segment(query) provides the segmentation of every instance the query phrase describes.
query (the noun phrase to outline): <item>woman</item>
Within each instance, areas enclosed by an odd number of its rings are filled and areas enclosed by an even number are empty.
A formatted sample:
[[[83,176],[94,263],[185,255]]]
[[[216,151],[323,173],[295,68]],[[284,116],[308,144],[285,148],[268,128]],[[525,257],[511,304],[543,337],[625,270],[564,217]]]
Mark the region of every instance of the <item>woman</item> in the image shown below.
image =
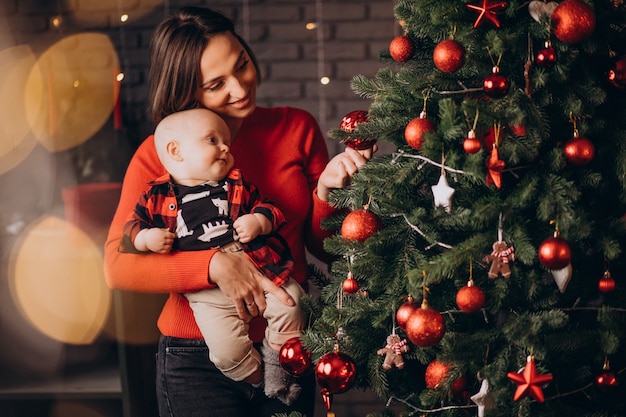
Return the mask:
[[[306,289],[306,267],[305,248],[323,260],[322,240],[329,234],[320,228],[320,220],[334,211],[327,202],[330,189],[344,187],[371,154],[348,149],[330,160],[320,129],[311,115],[301,110],[290,108],[260,108],[255,103],[259,71],[253,55],[246,43],[235,33],[232,21],[210,9],[188,7],[169,17],[157,27],[152,40],[150,81],[152,114],[155,124],[171,113],[201,106],[217,112],[226,122],[233,138],[231,149],[237,165],[264,195],[275,203],[284,213],[288,223],[280,231],[289,244],[295,261],[294,278]],[[188,303],[183,294],[217,286],[232,300],[241,319],[248,320],[259,316],[266,306],[264,291],[273,294],[288,306],[294,302],[286,292],[261,274],[243,253],[226,253],[214,250],[142,255],[118,253],[123,224],[147,182],[166,173],[163,166],[158,162],[152,135],[141,144],[128,167],[118,208],[111,226],[105,249],[105,272],[110,288],[143,292],[170,294],[158,320],[161,337],[157,359],[157,397],[161,417],[225,416],[232,417],[268,417],[279,412],[299,411],[311,417],[315,393],[313,377],[309,376],[302,381],[303,393],[294,405],[287,407],[278,400],[265,397],[262,390],[243,382],[234,382],[220,373],[208,359],[208,352]],[[251,322],[251,339],[261,342],[263,322]]]

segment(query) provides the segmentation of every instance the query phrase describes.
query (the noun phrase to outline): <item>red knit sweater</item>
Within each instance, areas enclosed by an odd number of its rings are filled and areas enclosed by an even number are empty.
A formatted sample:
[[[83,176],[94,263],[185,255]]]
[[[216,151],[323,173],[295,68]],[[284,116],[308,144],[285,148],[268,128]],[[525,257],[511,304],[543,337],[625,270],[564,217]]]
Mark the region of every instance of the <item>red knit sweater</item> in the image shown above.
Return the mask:
[[[314,118],[305,111],[286,107],[274,108],[257,107],[254,113],[244,121],[231,147],[236,167],[242,170],[249,181],[255,184],[263,195],[276,204],[284,214],[287,222],[280,231],[290,245],[295,264],[293,277],[306,287],[306,269],[305,246],[313,254],[323,259],[322,240],[329,234],[319,227],[321,219],[332,213],[334,209],[314,195],[317,181],[329,158],[324,139]],[[163,335],[184,338],[202,338],[187,300],[180,294],[213,287],[208,280],[209,263],[215,251],[183,251],[167,254],[131,254],[118,252],[124,223],[148,182],[166,173],[157,156],[151,135],[141,144],[128,166],[118,207],[110,228],[105,248],[105,275],[109,286],[114,289],[153,293],[170,293],[169,297],[163,308],[158,321],[159,330]]]

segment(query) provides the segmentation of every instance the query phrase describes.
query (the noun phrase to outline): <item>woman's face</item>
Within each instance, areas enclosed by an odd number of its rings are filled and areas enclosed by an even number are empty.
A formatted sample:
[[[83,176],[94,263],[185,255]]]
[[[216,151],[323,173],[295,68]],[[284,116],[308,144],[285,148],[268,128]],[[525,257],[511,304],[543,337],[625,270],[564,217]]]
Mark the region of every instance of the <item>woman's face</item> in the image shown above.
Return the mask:
[[[217,113],[225,119],[241,119],[250,115],[256,107],[256,88],[257,84],[256,71],[251,59],[239,41],[230,32],[224,32],[216,35],[210,39],[200,58],[200,69],[201,85],[198,95],[198,101],[205,107]]]

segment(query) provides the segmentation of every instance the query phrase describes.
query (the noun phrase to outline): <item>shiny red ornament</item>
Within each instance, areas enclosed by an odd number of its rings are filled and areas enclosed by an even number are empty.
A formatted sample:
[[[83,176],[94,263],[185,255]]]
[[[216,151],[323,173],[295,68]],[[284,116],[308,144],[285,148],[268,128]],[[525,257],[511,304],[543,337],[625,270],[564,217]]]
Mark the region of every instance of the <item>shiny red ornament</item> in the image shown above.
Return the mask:
[[[354,275],[350,272],[349,272],[347,277],[343,282],[342,286],[345,293],[351,294],[356,293],[359,289],[359,285],[357,281],[353,276]]]
[[[359,123],[368,123],[368,112],[364,110],[356,110],[347,114],[343,117],[339,127],[342,130],[349,133],[353,131]],[[360,150],[364,150],[372,147],[376,143],[376,139],[353,138],[342,141],[345,145],[353,149]]]
[[[608,81],[615,87],[622,89],[626,88],[626,57],[622,57],[616,61],[613,67],[609,70],[608,75]]]
[[[538,66],[546,68],[551,68],[555,65],[557,61],[556,52],[552,46],[549,40],[545,42],[545,47],[539,50],[535,58],[535,61]]]
[[[537,401],[541,403],[545,401],[544,395],[541,386],[551,381],[554,377],[550,374],[537,374],[536,368],[533,356],[528,356],[526,365],[522,373],[514,372],[508,372],[506,376],[518,385],[514,397],[514,402],[525,396],[529,395]]]
[[[303,345],[301,341],[297,336],[288,340],[284,343],[279,351],[279,363],[284,370],[289,374],[293,376],[300,376],[312,371],[313,366],[311,358],[311,354]]]
[[[483,90],[488,97],[495,98],[501,98],[505,96],[508,92],[510,87],[510,83],[509,79],[500,73],[498,67],[494,66],[492,69],[492,73],[484,79],[483,86]]]
[[[395,61],[400,62],[405,62],[409,60],[413,55],[415,51],[415,46],[411,38],[406,35],[400,35],[393,38],[389,46],[389,51],[391,56]]]
[[[511,130],[513,133],[514,134],[519,137],[525,137],[526,135],[526,129],[524,125],[513,125],[515,126],[511,126]]]
[[[425,382],[427,387],[431,389],[439,389],[445,384],[448,379],[451,368],[451,365],[436,360],[432,360],[427,367],[425,371]],[[466,380],[464,376],[461,376],[453,381],[450,386],[452,393],[457,396],[463,393],[466,387]]]
[[[406,325],[410,316],[416,310],[420,308],[420,303],[416,302],[413,297],[409,295],[406,302],[405,302],[397,309],[396,314],[396,323],[401,329],[406,330]]]
[[[366,208],[352,211],[344,218],[341,229],[341,234],[344,239],[362,242],[366,240],[378,231],[382,229],[382,222],[378,216],[370,211]]]
[[[609,370],[607,370],[598,375],[595,380],[595,386],[604,391],[611,391],[619,385],[617,378],[613,372]]]
[[[422,303],[422,306],[411,314],[406,325],[406,332],[409,340],[417,346],[422,347],[431,347],[437,344],[444,336],[446,329],[444,318],[437,310],[428,307],[426,303]]]
[[[598,285],[598,289],[603,293],[608,293],[614,291],[616,287],[616,284],[609,271],[605,271],[603,277],[599,280]]]
[[[407,143],[410,147],[416,150],[420,149],[423,142],[423,136],[427,133],[435,131],[435,127],[433,123],[427,116],[425,112],[421,112],[420,116],[411,120],[405,127],[404,136]]]
[[[579,137],[577,132],[575,132],[574,137],[567,142],[564,147],[564,151],[565,157],[570,164],[579,167],[583,167],[589,164],[592,160],[595,154],[595,148],[592,142],[588,138]]]
[[[483,308],[485,301],[485,293],[470,280],[467,285],[459,289],[456,295],[456,304],[462,312],[467,313],[477,312]]]
[[[558,236],[558,232],[555,232],[554,236],[543,241],[539,247],[538,252],[539,262],[545,267],[550,270],[559,270],[567,266],[571,261],[571,251],[568,242],[564,239]]]
[[[593,8],[588,4],[581,0],[565,0],[556,7],[551,16],[551,21],[553,32],[556,38],[563,42],[570,44],[576,44],[588,39],[593,34],[596,24],[596,17]]]
[[[470,130],[466,138],[463,142],[463,148],[466,153],[470,154],[474,154],[480,151],[482,145],[480,141],[476,137],[474,130]]]
[[[465,49],[462,44],[452,39],[447,39],[438,43],[434,49],[433,54],[433,60],[436,67],[443,72],[448,73],[453,73],[460,69],[465,64]]]
[[[484,19],[489,20],[492,24],[498,28],[501,26],[496,14],[497,12],[502,10],[506,7],[507,3],[502,1],[498,2],[491,2],[491,0],[482,0],[482,4],[480,6],[468,4],[466,5],[468,8],[479,12],[473,27],[475,29],[484,23]]]
[[[321,396],[328,411],[331,407],[333,394],[339,394],[348,391],[355,383],[357,374],[356,365],[350,356],[341,352],[331,352],[321,357],[315,368],[315,373],[318,384],[321,389]]]

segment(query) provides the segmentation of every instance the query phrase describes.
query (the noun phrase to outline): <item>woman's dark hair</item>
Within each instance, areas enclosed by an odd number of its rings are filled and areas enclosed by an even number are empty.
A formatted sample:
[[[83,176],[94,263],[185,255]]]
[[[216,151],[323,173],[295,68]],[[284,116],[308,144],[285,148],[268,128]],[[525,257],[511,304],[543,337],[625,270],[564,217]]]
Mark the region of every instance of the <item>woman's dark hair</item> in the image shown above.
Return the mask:
[[[257,79],[260,80],[260,72],[256,59],[249,46],[235,31],[233,22],[222,14],[207,8],[197,7],[184,7],[161,22],[157,27],[153,35],[150,46],[150,69],[149,76],[150,98],[150,110],[154,122],[158,123],[165,117],[172,113],[197,107],[197,94],[201,84],[200,63],[201,56],[209,41],[214,35],[226,32],[232,33],[242,45],[252,62],[257,72]]]

